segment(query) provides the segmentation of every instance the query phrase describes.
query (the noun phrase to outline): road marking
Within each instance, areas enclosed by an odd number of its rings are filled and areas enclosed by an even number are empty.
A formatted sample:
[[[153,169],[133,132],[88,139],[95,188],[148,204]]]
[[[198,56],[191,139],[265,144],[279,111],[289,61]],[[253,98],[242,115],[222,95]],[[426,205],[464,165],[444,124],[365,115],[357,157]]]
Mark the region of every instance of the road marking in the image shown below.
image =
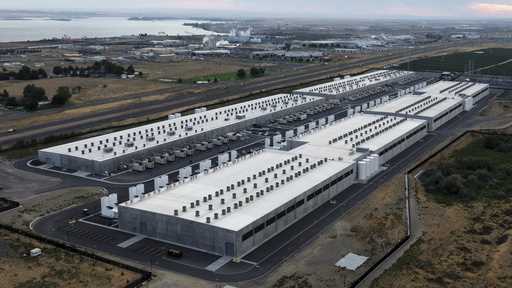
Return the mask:
[[[144,239],[146,237],[142,235],[138,235],[133,237],[125,241],[118,244],[117,246],[121,248],[126,248]]]
[[[240,259],[240,263],[241,262],[249,264],[256,266],[257,266],[258,263],[251,261],[243,259]]]
[[[228,256],[225,256],[221,257],[215,261],[209,264],[205,269],[209,271],[215,272],[216,271],[228,263],[232,260],[232,257]]]

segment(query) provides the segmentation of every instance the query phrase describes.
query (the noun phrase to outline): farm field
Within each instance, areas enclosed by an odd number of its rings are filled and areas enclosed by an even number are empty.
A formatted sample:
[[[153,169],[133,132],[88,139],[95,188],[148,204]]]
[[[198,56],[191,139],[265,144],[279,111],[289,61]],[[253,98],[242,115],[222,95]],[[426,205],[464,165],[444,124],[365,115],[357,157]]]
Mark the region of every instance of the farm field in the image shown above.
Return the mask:
[[[472,62],[474,73],[493,75],[506,76],[512,75],[512,49],[508,48],[490,48],[475,51],[463,52],[415,60],[411,62],[401,64],[399,68],[415,71],[438,71],[461,72],[469,71],[469,63]]]

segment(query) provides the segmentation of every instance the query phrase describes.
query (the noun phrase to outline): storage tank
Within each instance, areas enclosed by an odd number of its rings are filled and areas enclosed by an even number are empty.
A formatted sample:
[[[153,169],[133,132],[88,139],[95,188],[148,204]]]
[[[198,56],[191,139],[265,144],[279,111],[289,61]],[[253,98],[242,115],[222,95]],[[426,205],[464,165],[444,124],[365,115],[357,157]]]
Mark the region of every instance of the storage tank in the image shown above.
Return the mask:
[[[365,172],[365,162],[361,160],[361,161],[358,162],[358,179],[361,180],[365,180],[366,177]]]

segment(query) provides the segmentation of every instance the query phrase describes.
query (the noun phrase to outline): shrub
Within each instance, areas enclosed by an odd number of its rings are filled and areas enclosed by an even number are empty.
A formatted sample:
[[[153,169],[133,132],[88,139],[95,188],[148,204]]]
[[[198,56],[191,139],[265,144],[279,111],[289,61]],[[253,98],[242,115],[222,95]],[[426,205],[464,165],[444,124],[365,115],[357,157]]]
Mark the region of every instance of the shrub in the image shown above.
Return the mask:
[[[246,78],[247,74],[248,73],[244,70],[246,69],[239,69],[237,72],[237,76],[239,79],[243,79]]]
[[[61,106],[67,103],[72,96],[69,87],[63,86],[59,87],[58,87],[57,91],[53,98],[52,99],[52,104],[54,105]]]

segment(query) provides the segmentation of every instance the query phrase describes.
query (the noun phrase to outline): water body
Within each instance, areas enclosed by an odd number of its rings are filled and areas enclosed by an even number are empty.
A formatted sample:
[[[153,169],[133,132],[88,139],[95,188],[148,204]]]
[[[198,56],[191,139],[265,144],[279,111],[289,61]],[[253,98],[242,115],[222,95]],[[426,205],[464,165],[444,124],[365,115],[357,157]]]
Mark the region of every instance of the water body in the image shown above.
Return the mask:
[[[90,18],[83,18],[71,19],[71,21],[62,21],[46,18],[17,19],[7,20],[0,20],[0,42],[25,41],[35,41],[45,39],[60,38],[64,37],[79,38],[110,37],[136,35],[143,33],[155,35],[162,33],[173,36],[178,35],[204,35],[215,34],[212,32],[197,28],[183,25],[184,23],[201,22],[194,20],[165,20],[143,21],[135,21],[120,17],[92,17]]]

